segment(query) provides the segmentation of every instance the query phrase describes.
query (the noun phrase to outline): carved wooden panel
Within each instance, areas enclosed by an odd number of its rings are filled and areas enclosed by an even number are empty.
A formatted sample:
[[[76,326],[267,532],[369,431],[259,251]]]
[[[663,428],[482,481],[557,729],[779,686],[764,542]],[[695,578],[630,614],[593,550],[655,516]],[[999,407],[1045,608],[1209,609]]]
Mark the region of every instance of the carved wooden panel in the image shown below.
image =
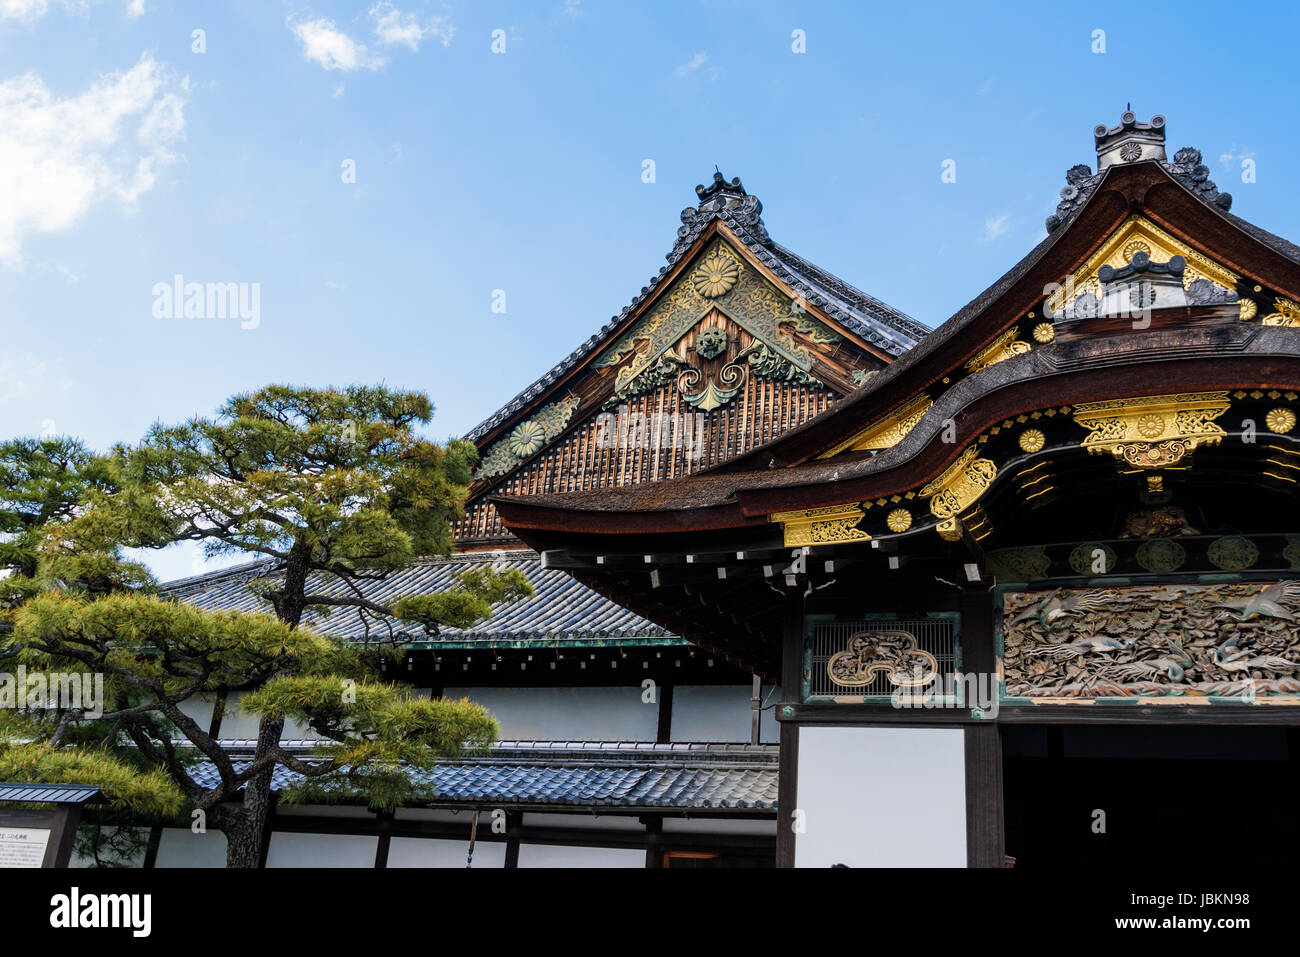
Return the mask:
[[[1246,700],[1300,693],[1300,580],[1261,583],[1179,584],[1043,591],[1009,591],[1003,594],[1002,628],[1005,693],[1013,697],[1094,698],[1124,696],[1145,696],[1173,700],[1213,696]]]

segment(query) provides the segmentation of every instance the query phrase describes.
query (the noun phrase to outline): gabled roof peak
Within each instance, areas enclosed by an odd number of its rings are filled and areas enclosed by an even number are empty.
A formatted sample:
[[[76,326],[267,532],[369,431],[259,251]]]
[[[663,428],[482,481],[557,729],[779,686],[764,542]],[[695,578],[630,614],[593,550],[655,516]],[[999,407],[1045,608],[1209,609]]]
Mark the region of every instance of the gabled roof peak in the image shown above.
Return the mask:
[[[739,177],[727,181],[721,172],[716,170],[710,185],[696,185],[696,193],[700,201],[698,206],[684,208],[681,213],[682,226],[678,231],[678,237],[673,249],[666,257],[671,262],[676,261],[714,219],[721,219],[747,242],[768,243],[769,237],[761,218],[762,204],[757,197],[746,192]]]
[[[1046,219],[1046,229],[1050,234],[1071,218],[1090,198],[1104,175],[1110,167],[1145,162],[1158,162],[1171,176],[1199,198],[1225,212],[1232,208],[1231,194],[1219,192],[1215,183],[1209,179],[1209,168],[1203,164],[1201,151],[1186,146],[1177,151],[1172,162],[1168,161],[1165,149],[1166,119],[1158,114],[1148,123],[1139,122],[1131,109],[1123,114],[1119,125],[1110,128],[1101,123],[1093,129],[1099,165],[1096,174],[1086,163],[1072,166],[1066,173],[1067,184],[1060,192],[1061,200],[1055,213]]]

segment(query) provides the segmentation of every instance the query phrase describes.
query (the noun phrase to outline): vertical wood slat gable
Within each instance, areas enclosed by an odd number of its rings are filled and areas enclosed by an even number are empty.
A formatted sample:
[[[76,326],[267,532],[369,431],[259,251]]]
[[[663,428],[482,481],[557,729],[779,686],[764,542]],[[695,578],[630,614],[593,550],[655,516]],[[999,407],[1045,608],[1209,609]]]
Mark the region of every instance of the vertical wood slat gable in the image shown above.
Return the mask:
[[[487,493],[542,494],[625,485],[692,474],[750,450],[828,409],[840,397],[829,390],[779,382],[750,375],[741,391],[730,403],[709,413],[699,413],[683,400],[674,383],[669,383],[610,412],[618,429],[610,429],[599,415],[593,415],[519,471]],[[467,509],[466,517],[456,526],[456,538],[462,543],[515,541],[500,523],[493,506],[481,494]],[[695,447],[701,431],[703,448]]]

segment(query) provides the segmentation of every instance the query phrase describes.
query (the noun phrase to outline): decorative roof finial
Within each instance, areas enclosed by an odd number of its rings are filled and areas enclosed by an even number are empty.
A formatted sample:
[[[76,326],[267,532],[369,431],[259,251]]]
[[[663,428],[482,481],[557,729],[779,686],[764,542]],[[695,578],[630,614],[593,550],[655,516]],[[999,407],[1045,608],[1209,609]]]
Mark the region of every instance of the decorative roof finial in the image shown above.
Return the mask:
[[[737,177],[728,182],[715,164],[715,172],[713,176],[713,181],[709,186],[697,185],[696,192],[700,200],[700,211],[706,212],[714,208],[718,209],[738,203],[748,195],[744,189],[741,180]]]
[[[1140,123],[1132,111],[1130,103],[1121,118],[1120,124],[1109,128],[1103,124],[1096,126],[1094,132],[1098,161],[1098,173],[1113,165],[1149,160],[1165,161],[1165,116],[1155,115],[1149,123]]]

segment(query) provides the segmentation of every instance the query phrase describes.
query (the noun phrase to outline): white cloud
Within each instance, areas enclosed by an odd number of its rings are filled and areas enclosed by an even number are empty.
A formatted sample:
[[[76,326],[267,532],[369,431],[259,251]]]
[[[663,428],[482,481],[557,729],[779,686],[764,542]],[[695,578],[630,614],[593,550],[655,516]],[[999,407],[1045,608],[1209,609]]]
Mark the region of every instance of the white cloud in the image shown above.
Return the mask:
[[[381,43],[388,45],[404,45],[414,52],[418,51],[421,41],[431,38],[440,41],[444,47],[449,45],[454,35],[454,29],[448,17],[432,16],[424,18],[423,22],[413,13],[402,12],[391,3],[385,0],[370,8],[369,15],[374,22],[374,33]]]
[[[61,99],[51,92],[35,72],[0,82],[0,214],[0,263],[21,266],[21,241],[27,234],[59,232],[72,226],[92,205],[113,198],[129,209],[153,186],[160,169],[178,158],[172,147],[184,136],[184,103],[189,90],[188,80],[176,80],[169,70],[146,53],[132,69],[103,76],[79,95]]]
[[[584,11],[581,8],[581,0],[564,0],[564,5],[561,11],[571,19],[575,21],[581,17]]]
[[[86,13],[94,0],[0,0],[0,19],[14,19],[33,22],[42,18],[48,13],[52,3],[56,4],[71,12]],[[133,0],[134,3],[142,0]]]
[[[127,7],[127,16],[133,19],[142,16],[146,11],[144,0],[129,0]]]
[[[702,52],[697,52],[690,61],[677,67],[676,74],[680,77],[686,76],[699,70],[702,66],[708,62],[708,58],[706,54]]]
[[[349,72],[359,69],[378,70],[386,64],[385,58],[371,53],[366,46],[355,41],[328,19],[320,18],[314,20],[293,22],[287,24],[302,43],[304,56],[327,70],[337,70]]]
[[[1252,159],[1256,156],[1255,152],[1244,147],[1239,153],[1234,146],[1224,153],[1219,156],[1219,161],[1226,171],[1231,171],[1234,166],[1239,167],[1244,159]]]
[[[48,0],[0,0],[0,19],[34,20],[43,17],[48,11]]]
[[[1010,228],[1010,214],[1003,214],[995,218],[986,219],[984,232],[978,242],[985,243],[994,240],[1006,234]]]

